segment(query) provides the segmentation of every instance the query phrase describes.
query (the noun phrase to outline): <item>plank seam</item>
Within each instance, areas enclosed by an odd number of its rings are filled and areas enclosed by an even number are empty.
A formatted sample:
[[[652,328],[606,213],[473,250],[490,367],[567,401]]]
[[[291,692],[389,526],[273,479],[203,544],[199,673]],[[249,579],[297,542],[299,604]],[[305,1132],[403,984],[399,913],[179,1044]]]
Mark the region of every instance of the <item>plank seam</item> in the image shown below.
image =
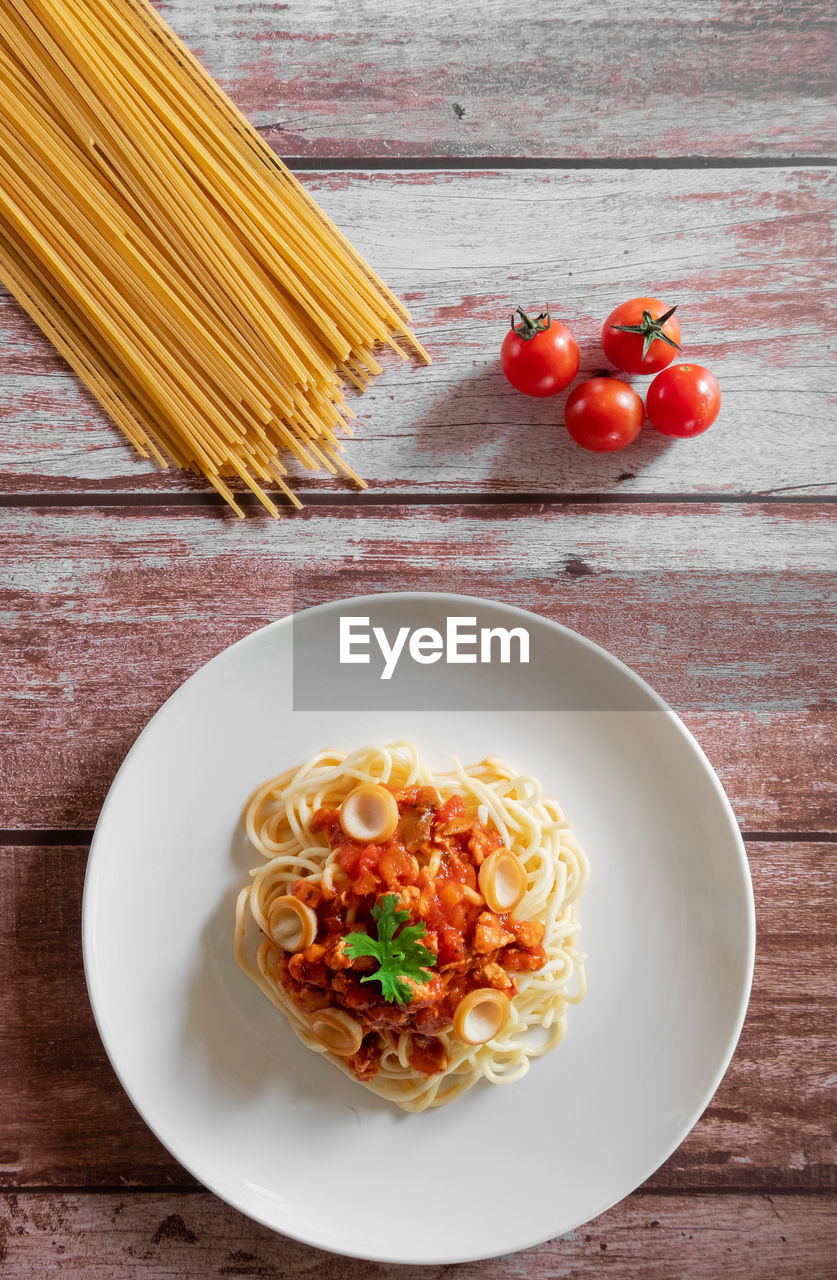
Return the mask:
[[[536,170],[672,170],[762,168],[827,168],[837,166],[837,157],[800,155],[780,156],[720,157],[695,155],[671,157],[611,157],[454,155],[417,157],[384,156],[376,157],[283,157],[284,163],[294,171],[389,171]],[[258,126],[258,131],[264,136],[280,129],[280,124]]]
[[[173,1197],[200,1194],[215,1195],[201,1184],[164,1185],[116,1184],[89,1185],[35,1184],[16,1183],[0,1186],[0,1196],[23,1195],[164,1195]],[[626,1199],[631,1196],[685,1198],[699,1195],[716,1196],[796,1196],[834,1198],[837,1194],[837,1188],[781,1185],[743,1187],[724,1184],[719,1186],[665,1187],[659,1188],[645,1184],[630,1192]]]
[[[300,500],[309,507],[462,506],[637,505],[829,505],[837,503],[837,493],[818,494],[804,493],[789,496],[787,492],[757,491],[739,494],[707,493],[565,492],[441,492],[435,493],[359,492],[311,491],[297,490]],[[126,493],[101,491],[88,493],[0,493],[0,508],[38,508],[42,509],[114,507],[129,510],[201,507],[211,507],[226,512],[226,502],[216,493]],[[237,494],[237,500],[248,509],[261,511],[258,500],[250,494]]]
[[[58,829],[9,828],[0,830],[0,847],[7,846],[27,847],[42,846],[53,847],[62,846],[83,847],[91,843],[94,833],[93,829]],[[837,843],[837,831],[815,831],[793,832],[744,830],[740,833],[745,843]]]

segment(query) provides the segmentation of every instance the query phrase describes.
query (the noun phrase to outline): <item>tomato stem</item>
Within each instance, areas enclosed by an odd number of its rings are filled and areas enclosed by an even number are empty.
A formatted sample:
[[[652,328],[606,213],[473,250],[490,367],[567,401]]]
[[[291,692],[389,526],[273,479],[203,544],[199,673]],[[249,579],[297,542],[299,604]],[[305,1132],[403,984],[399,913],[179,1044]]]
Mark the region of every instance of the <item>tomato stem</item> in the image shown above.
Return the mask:
[[[659,340],[671,346],[677,350],[681,350],[680,345],[663,332],[663,326],[674,314],[678,307],[674,306],[655,319],[648,310],[643,310],[641,324],[633,325],[610,325],[613,330],[641,335],[643,339],[642,359],[644,360],[651,345],[655,340]]]
[[[532,318],[520,307],[516,308],[516,312],[521,318],[521,323],[516,326],[514,313],[510,319],[511,329],[524,341],[529,341],[539,333],[549,328],[551,323],[549,308],[547,303],[545,310],[536,317]]]

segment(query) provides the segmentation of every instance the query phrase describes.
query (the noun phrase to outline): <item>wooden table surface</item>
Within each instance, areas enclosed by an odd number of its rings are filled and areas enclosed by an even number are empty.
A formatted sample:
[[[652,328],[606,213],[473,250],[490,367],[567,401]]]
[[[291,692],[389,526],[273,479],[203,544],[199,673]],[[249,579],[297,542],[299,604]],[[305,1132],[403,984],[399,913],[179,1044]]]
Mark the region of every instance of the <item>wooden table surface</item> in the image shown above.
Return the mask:
[[[391,285],[406,299],[436,363],[424,371],[387,362],[384,377],[362,401],[348,459],[371,483],[362,496],[324,478],[302,483],[305,511],[271,522],[251,504],[240,522],[195,478],[159,473],[135,456],[7,294],[0,291],[0,613],[3,617],[0,832],[0,1273],[16,1277],[460,1277],[464,1280],[570,1277],[760,1278],[837,1276],[834,1137],[835,1035],[833,606],[835,462],[834,331],[834,12],[824,0],[685,0],[678,6],[544,0],[533,6],[335,0],[167,0],[162,12]],[[351,1263],[272,1235],[209,1195],[166,1153],[131,1107],[105,1057],[87,1002],[80,951],[80,904],[88,841],[108,785],[136,733],[184,678],[229,643],[291,609],[293,573],[304,573],[312,600],[392,587],[455,589],[511,601],[563,622],[609,649],[657,687],[698,737],[727,790],[746,839],[757,901],[758,951],[752,1000],[740,1044],[716,1097],[680,1149],[636,1192],[597,1220],[538,1249],[491,1262],[422,1270]],[[725,397],[719,424],[695,442],[668,442],[648,428],[627,452],[597,457],[574,448],[561,427],[563,399],[535,404],[510,390],[495,360],[510,305],[550,302],[580,335],[584,370],[603,365],[596,341],[601,318],[622,298],[647,291],[679,303],[690,356],[716,371]]]

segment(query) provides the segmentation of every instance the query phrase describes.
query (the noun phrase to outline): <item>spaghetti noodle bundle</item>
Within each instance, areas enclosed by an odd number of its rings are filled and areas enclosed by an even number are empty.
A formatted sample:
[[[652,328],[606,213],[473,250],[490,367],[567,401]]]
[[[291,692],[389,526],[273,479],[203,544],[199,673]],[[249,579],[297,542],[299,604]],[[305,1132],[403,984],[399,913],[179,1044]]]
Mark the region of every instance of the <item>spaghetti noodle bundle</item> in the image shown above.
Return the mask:
[[[517,1080],[528,1071],[530,1060],[551,1050],[564,1036],[566,1007],[583,999],[586,983],[578,940],[577,903],[588,876],[588,862],[558,804],[543,795],[540,783],[492,757],[466,769],[455,759],[453,773],[433,773],[410,741],[350,751],[325,751],[259,787],[245,810],[246,834],[265,859],[237,898],[235,953],[243,970],[287,1017],[302,1042],[381,1096],[412,1112],[448,1103],[483,1078],[494,1084]],[[411,982],[412,1000],[400,1005],[383,1001],[368,959],[349,964],[350,943],[374,930],[373,921],[390,893],[426,944],[424,984]],[[392,837],[365,849],[340,832],[348,797],[383,787],[397,802],[400,818]],[[522,864],[523,880],[514,910],[494,915],[484,871],[489,869],[492,855]],[[506,1021],[475,1036],[457,1016],[463,1007],[485,997],[505,1005]],[[310,919],[308,935],[289,940],[288,925]],[[341,1048],[339,1041],[354,1029],[357,1037]],[[468,867],[481,860],[478,880]]]
[[[407,358],[396,337],[403,335],[421,360],[430,360],[408,328],[409,315],[146,0],[0,0],[0,277],[141,454],[201,472],[240,515],[244,515],[224,477],[239,476],[274,516],[279,512],[264,487],[279,487],[296,504],[280,454],[288,450],[306,470],[341,471],[362,483],[341,456],[352,413],[343,396],[348,383],[362,389],[381,368],[372,351],[381,343]]]

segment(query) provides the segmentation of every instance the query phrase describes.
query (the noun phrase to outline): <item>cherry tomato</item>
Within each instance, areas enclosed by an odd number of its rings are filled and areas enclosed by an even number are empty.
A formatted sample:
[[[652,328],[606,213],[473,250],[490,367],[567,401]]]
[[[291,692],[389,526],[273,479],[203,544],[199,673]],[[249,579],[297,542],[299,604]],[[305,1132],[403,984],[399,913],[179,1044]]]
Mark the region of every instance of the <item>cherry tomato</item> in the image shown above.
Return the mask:
[[[510,330],[506,335],[501,348],[501,364],[507,379],[519,391],[534,397],[546,397],[558,393],[571,383],[579,368],[579,350],[573,335],[565,325],[551,318],[548,307],[545,312],[534,318],[529,317],[521,308],[516,309],[522,321],[515,327],[513,316]]]
[[[681,333],[679,322],[673,313],[677,309],[651,297],[636,297],[621,304],[607,317],[602,329],[602,344],[606,357],[621,370],[633,373],[655,373],[670,364],[679,349]]]
[[[709,428],[718,416],[721,403],[720,387],[713,374],[699,365],[685,363],[671,366],[658,375],[649,386],[646,398],[647,414],[655,428],[666,435],[676,437],[690,437],[700,434]]]
[[[639,432],[644,417],[642,400],[633,388],[619,379],[608,377],[595,377],[579,384],[569,396],[565,408],[565,422],[570,435],[581,446],[594,452],[608,452],[620,449],[631,443]]]

